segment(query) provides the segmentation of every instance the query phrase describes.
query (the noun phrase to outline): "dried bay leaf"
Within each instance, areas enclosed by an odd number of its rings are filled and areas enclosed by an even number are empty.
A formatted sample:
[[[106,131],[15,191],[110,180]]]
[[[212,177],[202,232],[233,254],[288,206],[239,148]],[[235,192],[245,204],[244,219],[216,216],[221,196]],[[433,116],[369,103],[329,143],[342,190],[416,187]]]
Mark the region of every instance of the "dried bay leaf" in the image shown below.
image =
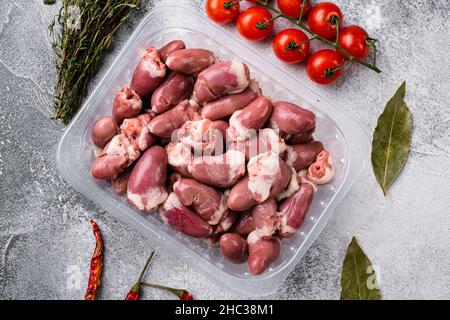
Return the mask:
[[[356,239],[354,236],[348,247],[346,256],[343,263],[341,279],[341,300],[381,300],[381,293],[378,287],[375,271],[370,260],[367,257],[358,244]]]
[[[380,116],[375,130],[373,135],[371,159],[374,173],[377,180],[384,194],[387,195],[387,190],[391,184],[397,177],[401,171],[407,159],[409,153],[410,147],[412,127],[412,115],[404,100],[406,92],[406,82],[403,83],[395,94],[387,104],[383,112]]]

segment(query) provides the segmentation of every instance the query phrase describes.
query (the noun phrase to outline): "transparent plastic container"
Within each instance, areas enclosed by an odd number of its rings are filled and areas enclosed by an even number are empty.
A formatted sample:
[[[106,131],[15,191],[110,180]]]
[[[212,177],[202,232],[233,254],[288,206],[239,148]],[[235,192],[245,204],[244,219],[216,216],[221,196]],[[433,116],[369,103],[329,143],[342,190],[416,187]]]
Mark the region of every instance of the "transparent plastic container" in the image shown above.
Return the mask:
[[[176,5],[158,7],[145,17],[106,74],[67,129],[61,140],[57,153],[57,163],[63,177],[76,189],[108,212],[158,243],[181,260],[191,264],[194,268],[202,271],[213,280],[228,288],[249,296],[263,296],[275,292],[317,237],[333,213],[335,208],[343,199],[368,158],[369,150],[368,138],[364,129],[353,119],[331,102],[315,93],[308,85],[300,82],[255,51],[249,44],[211,23],[199,13],[189,8]],[[134,69],[144,52],[145,48],[150,46],[159,47],[174,39],[183,39],[189,47],[200,47],[212,50],[222,59],[239,59],[248,64],[253,77],[259,82],[264,94],[271,96],[274,100],[281,99],[293,102],[313,111],[317,117],[316,139],[322,141],[331,152],[336,166],[336,175],[330,183],[319,188],[305,223],[292,239],[283,239],[281,256],[263,275],[255,276],[248,273],[247,264],[237,265],[224,260],[217,247],[213,247],[200,240],[194,239],[174,231],[160,220],[156,213],[140,213],[128,204],[126,198],[116,195],[108,183],[96,180],[90,176],[89,170],[94,158],[93,152],[94,148],[90,138],[92,123],[102,116],[110,115],[115,92],[121,87],[129,84]]]

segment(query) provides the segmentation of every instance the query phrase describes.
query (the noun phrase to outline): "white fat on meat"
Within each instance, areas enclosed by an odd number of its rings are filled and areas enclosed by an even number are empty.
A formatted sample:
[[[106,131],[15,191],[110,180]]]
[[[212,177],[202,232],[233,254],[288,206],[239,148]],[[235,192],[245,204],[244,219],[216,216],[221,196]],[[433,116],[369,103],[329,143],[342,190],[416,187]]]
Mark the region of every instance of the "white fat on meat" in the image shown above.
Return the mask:
[[[286,157],[285,161],[288,166],[293,166],[293,165],[297,159],[298,156],[296,152],[295,152],[293,147],[289,146],[287,146],[286,153]]]
[[[242,152],[234,150],[230,150],[225,153],[226,163],[230,166],[230,170],[233,176],[239,175],[243,170],[245,173],[245,154]]]
[[[277,174],[280,168],[280,159],[279,155],[274,152],[270,151],[251,158],[248,163],[247,168],[249,177],[249,181],[248,186],[251,192],[254,199],[259,202],[263,202],[269,198],[271,189],[275,181],[278,177]]]
[[[259,131],[260,138],[258,139],[266,139],[267,143],[267,144],[270,148],[270,150],[280,155],[281,155],[286,151],[288,147],[278,132],[272,129],[268,128],[264,129],[263,129]]]
[[[249,85],[249,80],[246,75],[245,67],[243,63],[239,61],[234,60],[232,61],[231,62],[231,68],[230,66],[231,71],[237,78],[237,87],[233,90],[228,93],[230,94],[236,94],[241,92],[245,90]]]
[[[242,141],[247,139],[248,137],[248,133],[249,129],[241,124],[241,122],[236,118],[244,111],[242,110],[238,110],[233,113],[229,120],[230,127],[229,129],[231,132],[231,138],[232,138],[237,141]]]
[[[163,67],[161,67],[159,61],[160,61],[159,56],[157,53],[156,48],[153,52],[153,50],[147,52],[148,59],[144,59],[143,62],[145,69],[149,70],[149,73],[152,78],[159,78],[164,77],[166,73],[166,69]]]
[[[307,169],[303,169],[298,172],[298,177],[300,177],[301,181],[301,183],[309,183],[313,188],[315,193],[316,191],[317,193],[317,185],[312,181],[311,180],[309,176],[308,171]]]
[[[297,231],[298,230],[288,225],[287,224],[287,215],[283,214],[280,211],[278,214],[280,218],[280,235],[286,236],[295,234]]]
[[[265,224],[263,228],[256,229],[261,237],[271,237],[280,227],[280,222],[278,217],[278,213],[276,213],[275,219],[272,224]]]
[[[169,56],[166,60],[166,65],[168,66],[172,63],[173,57],[169,55]]]
[[[192,160],[192,155],[189,147],[188,147],[182,143],[172,143],[167,149],[168,158],[168,162],[171,166],[176,167],[186,166],[190,164]]]
[[[148,148],[148,138],[147,138],[150,133],[150,131],[148,127],[146,125],[144,128],[143,126],[137,138],[137,145],[139,149],[140,150],[144,150]]]
[[[221,221],[220,221],[219,225],[220,225],[223,231],[227,231],[233,226],[234,222],[232,219],[227,219],[229,218],[225,217],[226,218]]]
[[[247,242],[249,246],[250,247],[256,243],[262,237],[258,230],[254,230],[249,234],[247,238]]]
[[[177,137],[179,142],[183,143],[188,146],[194,146],[196,141],[202,141],[204,132],[208,124],[207,119],[192,121],[187,121],[177,132]]]
[[[130,192],[127,193],[128,200],[137,207],[140,211],[150,211],[155,209],[161,204],[165,202],[168,196],[168,194],[165,188],[155,187],[151,187],[143,194],[137,194]]]
[[[196,91],[193,91],[189,99],[189,101],[193,101],[198,104],[200,103],[199,99],[196,97],[195,92]]]
[[[182,204],[174,192],[171,192],[168,196],[163,205],[163,209],[166,211],[172,210],[174,208],[178,208],[182,207]]]
[[[279,201],[288,198],[293,194],[300,189],[300,186],[298,182],[298,177],[297,173],[294,168],[290,167],[292,172],[290,181],[286,189],[285,189],[276,197],[277,201]]]
[[[137,151],[135,147],[130,140],[122,135],[116,135],[110,142],[106,148],[105,153],[109,155],[113,155],[122,157],[126,157],[128,165],[133,162],[140,157],[140,153],[138,149]]]
[[[209,219],[207,223],[211,225],[215,225],[219,224],[220,221],[228,209],[227,201],[227,197],[226,197],[222,195],[221,198],[220,205],[219,207]]]

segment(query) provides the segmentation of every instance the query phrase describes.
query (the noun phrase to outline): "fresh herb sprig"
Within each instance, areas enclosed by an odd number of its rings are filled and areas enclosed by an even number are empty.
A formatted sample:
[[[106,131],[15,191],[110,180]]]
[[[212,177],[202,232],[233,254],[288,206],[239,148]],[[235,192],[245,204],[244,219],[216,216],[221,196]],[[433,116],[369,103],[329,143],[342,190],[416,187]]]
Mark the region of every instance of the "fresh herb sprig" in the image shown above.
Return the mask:
[[[95,73],[102,54],[110,47],[114,34],[128,19],[133,11],[142,11],[141,6],[142,0],[62,0],[62,6],[49,27],[53,40],[53,48],[57,56],[56,66],[58,71],[58,78],[56,86],[56,93],[54,118],[61,119],[66,125],[79,109],[86,92],[89,81]]]

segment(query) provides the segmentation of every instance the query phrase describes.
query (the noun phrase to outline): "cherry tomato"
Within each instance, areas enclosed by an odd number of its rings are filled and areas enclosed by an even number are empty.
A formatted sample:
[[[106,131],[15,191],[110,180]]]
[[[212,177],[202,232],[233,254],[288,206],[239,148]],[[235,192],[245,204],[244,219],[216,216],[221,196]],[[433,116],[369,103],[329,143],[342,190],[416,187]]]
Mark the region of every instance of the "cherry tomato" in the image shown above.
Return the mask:
[[[324,38],[328,39],[332,39],[336,37],[337,32],[336,27],[337,19],[339,19],[339,26],[341,29],[343,22],[343,16],[341,11],[338,6],[332,3],[328,2],[322,2],[313,7],[309,13],[307,22],[311,30],[315,33]]]
[[[320,84],[330,84],[338,80],[338,79],[342,74],[344,70],[343,65],[344,62],[342,58],[335,50],[328,49],[318,51],[311,55],[307,62],[307,66],[306,67],[308,75],[311,80]]]
[[[206,0],[206,11],[209,18],[215,22],[219,24],[226,24],[232,21],[238,16],[239,12],[240,6],[239,2],[232,0]]]
[[[239,14],[237,21],[237,28],[240,34],[245,38],[249,40],[256,41],[262,40],[270,35],[273,29],[272,15],[269,10],[265,8],[257,6],[252,6]]]
[[[287,63],[298,63],[302,61],[306,58],[309,53],[310,49],[310,45],[307,35],[303,32],[297,29],[287,29],[278,33],[275,37],[273,43],[273,48],[274,52],[279,59]]]
[[[280,10],[284,14],[293,18],[299,18],[302,7],[304,6],[302,17],[306,15],[309,11],[311,9],[311,5],[309,1],[310,0],[277,0],[277,3]]]
[[[367,41],[369,37],[366,31],[362,28],[355,25],[344,27],[340,32],[338,42],[342,49],[354,57],[360,60],[364,60],[369,56],[370,52],[370,48]],[[344,59],[348,60],[348,57],[343,54],[338,52]]]

